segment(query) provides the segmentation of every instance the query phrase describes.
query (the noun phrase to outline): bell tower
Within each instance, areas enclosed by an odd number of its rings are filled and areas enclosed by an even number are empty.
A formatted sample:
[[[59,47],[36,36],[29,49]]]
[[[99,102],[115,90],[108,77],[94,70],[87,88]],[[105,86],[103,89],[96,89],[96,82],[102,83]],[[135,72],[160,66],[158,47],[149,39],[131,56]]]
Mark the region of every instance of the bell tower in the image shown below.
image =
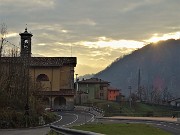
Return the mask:
[[[21,37],[21,49],[20,56],[23,57],[31,57],[31,38],[33,35],[27,31],[27,27],[24,32],[19,34]]]

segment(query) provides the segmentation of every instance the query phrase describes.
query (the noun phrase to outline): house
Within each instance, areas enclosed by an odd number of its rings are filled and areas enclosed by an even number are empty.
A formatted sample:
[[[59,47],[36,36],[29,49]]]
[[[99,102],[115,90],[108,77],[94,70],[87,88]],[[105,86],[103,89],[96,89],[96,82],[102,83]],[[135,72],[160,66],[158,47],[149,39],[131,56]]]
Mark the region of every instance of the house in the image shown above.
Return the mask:
[[[76,63],[77,63],[76,57],[32,57],[31,54],[31,49],[32,45],[31,43],[32,33],[29,33],[26,28],[24,32],[19,34],[21,38],[21,45],[20,56],[18,57],[2,57],[1,59],[4,65],[6,65],[13,59],[14,62],[25,66],[25,70],[21,72],[25,72],[24,71],[30,76],[32,81],[32,85],[36,85],[38,84],[42,86],[42,89],[38,91],[34,94],[38,95],[36,96],[40,95],[44,97],[44,102],[46,103],[47,107],[52,107],[50,108],[57,109],[62,108],[70,110],[74,108],[74,97],[75,93],[74,88],[74,68],[76,67]],[[28,90],[28,87],[25,88]]]
[[[108,100],[111,101],[117,101],[117,97],[121,95],[119,94],[121,94],[119,89],[111,87],[108,87]]]
[[[89,100],[97,99],[106,100],[107,100],[108,88],[110,82],[106,81],[96,78],[91,78],[89,79],[85,79],[87,80],[82,79],[82,80],[77,82],[78,87],[76,97],[76,103],[82,104],[80,103],[85,103]]]

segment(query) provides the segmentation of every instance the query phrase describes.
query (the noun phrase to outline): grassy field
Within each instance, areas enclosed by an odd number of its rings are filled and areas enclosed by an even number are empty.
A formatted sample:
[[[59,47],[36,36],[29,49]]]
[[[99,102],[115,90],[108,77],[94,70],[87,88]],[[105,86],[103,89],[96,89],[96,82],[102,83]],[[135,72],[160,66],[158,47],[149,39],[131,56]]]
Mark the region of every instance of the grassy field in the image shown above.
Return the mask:
[[[167,117],[171,117],[174,113],[176,116],[180,115],[180,109],[170,107],[170,106],[155,105],[151,104],[141,103],[133,103],[131,108],[130,109],[129,102],[126,102],[120,103],[102,100],[95,100],[90,102],[93,102],[93,105],[104,110],[105,112],[105,116],[115,116],[119,115],[124,116],[147,116],[152,116]]]
[[[85,124],[87,125],[78,126],[74,126],[73,129],[83,130],[88,131],[97,132],[95,133],[100,133],[108,135],[171,135],[171,134],[164,131],[155,127],[149,125],[143,124]]]

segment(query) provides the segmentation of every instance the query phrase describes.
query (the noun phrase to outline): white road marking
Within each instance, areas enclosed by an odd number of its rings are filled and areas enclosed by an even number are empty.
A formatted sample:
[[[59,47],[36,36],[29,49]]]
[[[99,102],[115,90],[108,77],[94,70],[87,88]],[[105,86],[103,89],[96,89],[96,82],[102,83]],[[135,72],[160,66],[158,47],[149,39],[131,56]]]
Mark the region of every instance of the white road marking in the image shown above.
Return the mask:
[[[69,113],[65,113],[68,114],[76,116],[76,119],[73,121],[67,124],[62,125],[62,127],[65,126],[71,125],[72,124],[78,120],[78,115]]]
[[[52,123],[50,124],[54,124],[62,120],[62,116],[61,115],[57,115],[61,118],[59,120]]]
[[[90,119],[86,122],[91,122],[89,121],[93,122],[94,120],[94,115],[90,113],[87,114],[90,114],[92,116],[91,119]]]
[[[80,112],[83,113],[88,114],[92,116],[91,119],[90,119],[86,122],[93,122],[94,120],[94,115],[90,113]],[[85,124],[84,122],[83,124]]]

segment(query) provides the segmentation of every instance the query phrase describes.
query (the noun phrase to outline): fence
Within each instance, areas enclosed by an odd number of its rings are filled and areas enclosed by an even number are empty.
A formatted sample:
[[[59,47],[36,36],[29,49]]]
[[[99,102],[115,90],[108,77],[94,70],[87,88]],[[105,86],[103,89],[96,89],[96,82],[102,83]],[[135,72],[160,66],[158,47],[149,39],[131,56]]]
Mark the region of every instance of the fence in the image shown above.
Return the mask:
[[[50,129],[56,133],[58,135],[104,135],[102,134],[97,133],[86,131],[84,131],[72,129],[60,127],[52,125],[51,124]]]

